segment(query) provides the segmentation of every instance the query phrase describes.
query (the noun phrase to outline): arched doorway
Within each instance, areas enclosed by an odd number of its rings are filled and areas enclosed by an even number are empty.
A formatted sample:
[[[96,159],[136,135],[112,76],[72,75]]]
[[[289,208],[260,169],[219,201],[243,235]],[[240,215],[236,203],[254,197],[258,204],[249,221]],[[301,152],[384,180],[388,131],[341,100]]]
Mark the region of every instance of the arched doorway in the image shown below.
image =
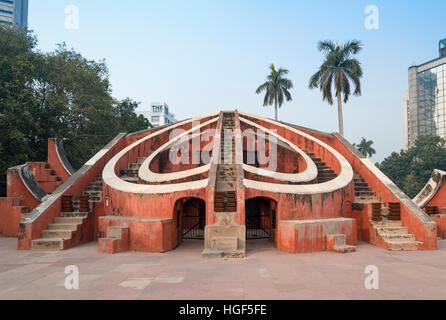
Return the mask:
[[[206,206],[205,202],[201,199],[197,198],[188,198],[184,203],[182,207],[182,212],[180,220],[181,221],[180,225],[181,227],[180,229],[182,233],[182,239],[204,240],[204,229],[206,222],[205,223],[206,218],[205,214],[206,210]]]
[[[246,200],[245,205],[245,216],[246,236],[246,240],[269,239],[274,241],[275,237],[276,221],[276,205],[275,201],[262,197],[257,197]]]

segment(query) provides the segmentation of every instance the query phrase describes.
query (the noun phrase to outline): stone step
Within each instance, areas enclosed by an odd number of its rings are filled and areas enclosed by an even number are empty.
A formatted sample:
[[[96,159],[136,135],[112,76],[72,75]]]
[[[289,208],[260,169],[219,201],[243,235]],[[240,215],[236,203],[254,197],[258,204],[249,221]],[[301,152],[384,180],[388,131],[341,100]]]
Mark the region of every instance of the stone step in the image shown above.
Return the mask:
[[[341,253],[349,253],[357,251],[355,246],[343,244],[344,245],[336,245],[335,247],[335,251]]]
[[[364,182],[362,183],[361,181],[360,183],[354,182],[354,184],[355,188],[364,187],[365,187],[369,188],[368,184]]]
[[[400,221],[387,221],[375,222],[371,221],[371,222],[376,228],[379,227],[402,227],[402,221],[398,220]]]
[[[46,250],[50,251],[55,250],[63,250],[64,248],[64,240],[59,238],[52,238],[54,239],[46,238],[39,238],[41,239],[36,239],[32,240],[32,249],[35,250]]]
[[[141,165],[147,158],[148,157],[138,157],[137,160],[137,164]]]
[[[373,197],[377,194],[374,192],[368,192],[362,191],[364,192],[355,192],[355,196],[358,197]]]
[[[129,163],[128,165],[128,169],[131,170],[139,170],[139,169],[141,165],[137,163]]]
[[[415,241],[416,239],[415,235],[408,233],[402,234],[404,233],[388,233],[380,232],[379,234],[384,240],[405,241]]]
[[[84,221],[85,217],[56,217],[55,219],[55,223],[58,224],[68,224],[72,223],[77,224],[82,224]]]
[[[121,239],[122,235],[122,231],[129,228],[126,226],[109,226],[107,230],[108,236],[109,237],[114,238]]]
[[[355,186],[355,191],[368,191],[372,192],[372,190],[367,186]]]
[[[121,176],[120,176],[120,180],[121,179],[127,182],[133,183],[137,183],[138,181],[138,177]]]
[[[345,243],[345,234],[334,234],[330,236],[333,237],[334,241],[334,245],[336,246],[340,245],[344,245]]]
[[[28,213],[30,212],[30,208],[27,206],[14,206],[14,208],[18,208],[19,209],[21,213]]]
[[[319,177],[328,178],[333,178],[337,176],[335,173],[320,172],[320,170],[317,176]]]
[[[77,229],[78,224],[68,224],[56,223],[54,224],[50,224],[48,227],[49,230],[61,230],[76,231]]]
[[[96,190],[92,191],[84,191],[83,190],[82,195],[88,196],[86,195],[91,196],[97,196],[102,195],[102,190]]]
[[[84,191],[84,192],[93,191],[101,191],[101,193],[103,189],[102,187],[102,183],[101,186],[88,186]]]
[[[394,251],[414,251],[418,250],[418,246],[423,243],[422,242],[416,241],[409,241],[403,240],[405,241],[397,240],[387,240],[386,243],[390,244],[389,250]]]
[[[71,239],[73,231],[67,230],[42,230],[43,238],[52,239],[56,238],[65,239]]]
[[[63,212],[61,213],[61,217],[79,217],[83,218],[87,217],[89,213],[87,212],[75,211],[73,212]]]
[[[322,178],[323,179],[319,178],[318,179],[318,183],[322,183],[330,181],[334,179],[335,178],[324,178],[326,179]]]
[[[407,234],[408,232],[408,228],[403,226],[382,226],[380,227],[376,227],[376,228],[379,233],[390,234]]]
[[[354,203],[363,204],[368,203],[366,204],[381,202],[381,199],[379,197],[373,196],[369,196],[371,197],[355,197],[354,202]]]
[[[120,172],[120,176],[122,176],[137,177],[138,175],[138,170],[133,170],[121,169]]]

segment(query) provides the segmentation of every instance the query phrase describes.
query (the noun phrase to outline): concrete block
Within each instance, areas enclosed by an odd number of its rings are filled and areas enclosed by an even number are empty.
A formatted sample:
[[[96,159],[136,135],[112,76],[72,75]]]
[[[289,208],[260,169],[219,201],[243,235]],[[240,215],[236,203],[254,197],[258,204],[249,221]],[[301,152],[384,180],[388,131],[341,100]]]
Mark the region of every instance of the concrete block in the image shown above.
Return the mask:
[[[211,240],[211,249],[217,250],[221,250],[226,252],[229,251],[233,251],[237,250],[237,246],[238,240],[237,242],[237,237],[213,237]]]

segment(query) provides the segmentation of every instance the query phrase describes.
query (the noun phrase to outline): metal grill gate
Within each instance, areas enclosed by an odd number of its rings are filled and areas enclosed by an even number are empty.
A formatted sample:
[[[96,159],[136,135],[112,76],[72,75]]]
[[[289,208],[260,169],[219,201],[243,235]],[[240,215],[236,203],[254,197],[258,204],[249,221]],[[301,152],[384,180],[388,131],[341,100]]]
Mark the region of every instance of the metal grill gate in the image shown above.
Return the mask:
[[[196,201],[188,200],[188,206],[183,214],[182,224],[183,234],[183,239],[189,239],[204,240],[205,215],[205,204],[201,199]]]
[[[246,212],[245,216],[246,220],[246,240],[261,239],[269,239],[271,230],[271,217],[270,210],[262,210],[261,201],[265,199],[255,198],[253,199],[249,199],[246,203]],[[270,204],[267,204],[268,209]]]

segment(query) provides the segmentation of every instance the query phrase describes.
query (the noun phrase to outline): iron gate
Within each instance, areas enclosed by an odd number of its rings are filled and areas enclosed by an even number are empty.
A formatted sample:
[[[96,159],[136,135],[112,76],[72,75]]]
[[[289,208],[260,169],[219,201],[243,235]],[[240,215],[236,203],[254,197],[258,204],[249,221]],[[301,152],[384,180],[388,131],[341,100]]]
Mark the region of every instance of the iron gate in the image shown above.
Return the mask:
[[[184,211],[182,222],[183,234],[183,239],[189,239],[204,240],[205,215],[205,204],[202,200],[194,201],[189,200],[190,202],[188,210]]]
[[[246,240],[261,239],[269,239],[271,230],[271,216],[269,210],[261,210],[261,200],[264,199],[255,198],[253,199],[249,199],[246,203],[246,212],[245,216],[246,220]]]

